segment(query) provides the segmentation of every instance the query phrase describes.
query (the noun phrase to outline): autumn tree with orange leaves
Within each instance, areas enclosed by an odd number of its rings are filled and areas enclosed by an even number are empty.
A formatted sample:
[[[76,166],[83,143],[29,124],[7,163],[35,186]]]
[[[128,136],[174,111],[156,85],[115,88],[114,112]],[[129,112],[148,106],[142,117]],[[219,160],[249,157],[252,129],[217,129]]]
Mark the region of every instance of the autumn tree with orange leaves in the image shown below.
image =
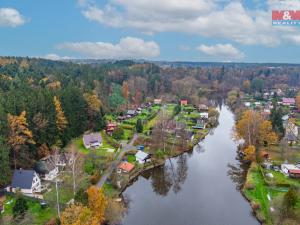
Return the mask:
[[[60,100],[59,100],[55,95],[53,99],[56,113],[56,125],[59,131],[61,132],[67,127],[68,123],[67,119],[66,118],[62,109]]]
[[[235,134],[238,139],[243,139],[245,142],[244,146],[248,146],[243,150],[246,160],[253,160],[253,154],[254,152],[256,156],[259,149],[259,146],[264,146],[268,147],[278,142],[278,138],[277,134],[273,131],[271,122],[263,118],[260,113],[252,110],[246,110],[243,114],[241,118],[237,123],[235,129]]]
[[[27,143],[30,144],[35,144],[35,141],[33,140],[33,136],[31,131],[29,130],[27,121],[26,117],[26,113],[24,110],[19,116],[15,116],[10,114],[8,114],[7,119],[9,128],[9,132],[8,143],[11,147],[13,151],[14,155],[14,161],[15,167],[16,169],[16,165],[17,155],[21,147]]]
[[[67,208],[65,210],[62,214],[61,219],[61,224],[64,225],[83,225],[87,224],[92,225],[98,225],[103,223],[105,219],[105,211],[107,207],[107,200],[104,194],[101,189],[94,186],[90,186],[87,191],[88,197],[88,206],[84,206],[81,204],[74,204]]]

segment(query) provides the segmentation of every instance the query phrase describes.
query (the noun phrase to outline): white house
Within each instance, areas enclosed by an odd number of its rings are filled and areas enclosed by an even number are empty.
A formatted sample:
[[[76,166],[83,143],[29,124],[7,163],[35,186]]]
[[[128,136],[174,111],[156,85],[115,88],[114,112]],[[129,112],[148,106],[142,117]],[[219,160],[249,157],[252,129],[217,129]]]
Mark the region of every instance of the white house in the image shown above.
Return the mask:
[[[83,137],[83,143],[86,149],[87,147],[87,149],[94,148],[100,148],[98,147],[102,146],[102,138],[100,133],[92,133],[90,134],[85,134]]]
[[[200,118],[207,119],[208,119],[209,115],[208,112],[201,112],[200,114],[199,112]]]
[[[292,177],[300,177],[300,168],[299,168],[296,166],[292,164],[282,164],[281,167],[281,169],[283,173]]]
[[[244,103],[245,107],[250,107],[251,105],[251,103],[250,102],[246,102]]]
[[[150,161],[150,155],[144,152],[139,150],[135,155],[136,159],[137,162],[138,160],[138,163],[143,164],[146,162]]]
[[[297,142],[298,136],[298,126],[297,126],[293,123],[289,121],[286,125],[285,128],[286,129],[285,133],[285,137],[289,143],[293,143]]]
[[[13,192],[17,192],[15,191],[19,190],[24,194],[32,194],[41,192],[41,180],[38,175],[34,170],[26,170],[21,169],[17,170],[14,170],[14,172],[11,187],[11,191]]]

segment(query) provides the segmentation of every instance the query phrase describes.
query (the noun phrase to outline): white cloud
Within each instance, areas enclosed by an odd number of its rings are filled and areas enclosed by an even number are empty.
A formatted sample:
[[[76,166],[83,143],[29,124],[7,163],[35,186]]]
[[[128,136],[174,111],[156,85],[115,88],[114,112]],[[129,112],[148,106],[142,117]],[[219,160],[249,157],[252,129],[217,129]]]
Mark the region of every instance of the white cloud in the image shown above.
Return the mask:
[[[40,58],[42,58],[56,61],[70,59],[70,57],[64,56],[62,57],[54,53],[49,53],[51,54],[48,54]]]
[[[223,59],[230,60],[235,59],[235,60],[244,58],[245,54],[234,47],[230,44],[217,44],[215,45],[210,45],[212,46],[205,45],[201,45],[197,47],[197,50],[209,56],[212,56],[219,59]]]
[[[129,58],[134,59],[148,58],[152,58],[160,55],[160,48],[157,43],[151,41],[147,42],[141,39],[132,37],[126,37],[121,39],[119,43],[115,44],[104,42],[71,42],[62,44],[57,47],[60,49],[67,49],[85,56],[85,57],[103,59],[125,59]]]
[[[102,7],[92,4],[83,8],[82,12],[84,16],[90,20],[116,28],[123,27],[135,28],[143,32],[152,34],[158,32],[179,32],[198,35],[213,38],[223,38],[243,44],[250,45],[254,45],[277,46],[286,40],[283,34],[295,35],[300,34],[299,30],[286,27],[273,27],[271,23],[271,8],[280,5],[281,0],[269,0],[267,4],[269,9],[264,9],[250,10],[244,7],[240,1],[230,1],[210,0],[187,0],[183,1],[179,0],[109,0],[109,3]],[[296,1],[288,0],[284,6],[288,5],[296,8],[300,1]]]
[[[0,8],[0,28],[1,26],[6,27],[14,27],[22,25],[25,23],[25,19],[24,18],[16,9],[10,8]]]

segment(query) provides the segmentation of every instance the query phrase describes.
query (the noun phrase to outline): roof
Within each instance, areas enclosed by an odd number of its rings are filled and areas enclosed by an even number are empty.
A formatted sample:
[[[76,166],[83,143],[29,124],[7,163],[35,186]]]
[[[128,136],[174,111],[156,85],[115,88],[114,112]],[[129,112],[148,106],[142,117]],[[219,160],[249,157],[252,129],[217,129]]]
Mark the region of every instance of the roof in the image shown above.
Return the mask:
[[[84,143],[89,144],[98,142],[99,143],[103,142],[102,141],[102,137],[101,137],[100,133],[93,133],[89,134],[85,134],[83,137]]]
[[[128,110],[127,113],[127,115],[133,115],[137,112],[134,110]]]
[[[286,133],[286,139],[289,141],[297,141],[297,137],[293,134],[292,133],[288,133],[287,135]]]
[[[282,101],[284,103],[295,104],[295,99],[293,98],[283,98]]]
[[[134,165],[128,162],[121,162],[123,163],[119,164],[118,168],[123,170],[129,172],[134,169]]]
[[[289,173],[294,174],[300,174],[300,169],[296,169],[298,170],[289,170]]]
[[[21,169],[19,170],[14,170],[13,178],[12,183],[12,188],[30,189],[31,189],[34,176],[35,172],[34,170],[25,170]]]
[[[46,157],[38,161],[35,166],[35,170],[39,173],[46,174],[55,169],[56,167],[55,162],[53,158],[55,156],[50,156]]]
[[[281,165],[284,166],[287,170],[291,171],[289,170],[300,170],[298,167],[293,164],[285,164]]]
[[[135,154],[136,158],[137,158],[141,160],[144,160],[150,155],[142,151],[139,151]]]

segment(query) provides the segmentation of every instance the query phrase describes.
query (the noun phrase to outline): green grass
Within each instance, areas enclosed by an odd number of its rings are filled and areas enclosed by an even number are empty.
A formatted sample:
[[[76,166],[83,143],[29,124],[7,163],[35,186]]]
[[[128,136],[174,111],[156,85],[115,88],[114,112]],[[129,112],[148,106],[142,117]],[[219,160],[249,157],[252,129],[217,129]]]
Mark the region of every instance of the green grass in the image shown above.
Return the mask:
[[[110,184],[106,182],[105,182],[103,186],[102,185],[102,190],[103,190],[106,196],[110,197],[114,197],[118,192],[119,191],[115,189],[112,184]]]
[[[44,209],[42,209],[39,202],[28,198],[25,199],[27,199],[28,209],[29,207],[28,211],[33,217],[32,225],[33,224],[44,224],[52,218],[55,218],[56,216],[56,209],[52,207],[48,207]],[[4,214],[1,214],[5,217],[6,216],[12,216],[12,209],[14,205],[16,200],[14,196],[8,196],[6,201],[4,202],[6,203],[10,201],[12,201],[12,203],[10,204],[5,204],[5,210]]]
[[[245,188],[244,192],[247,197],[256,203],[259,203],[260,207],[258,211],[259,216],[265,218],[267,224],[271,224],[271,220],[269,208],[270,208],[270,203],[267,197],[268,191],[265,184],[263,177],[259,170],[260,169],[256,166],[252,166],[249,170],[248,172],[246,184],[250,185],[255,187],[253,189],[249,189]]]
[[[136,157],[133,155],[127,155],[127,160],[129,163],[133,163],[133,165],[136,161]]]

